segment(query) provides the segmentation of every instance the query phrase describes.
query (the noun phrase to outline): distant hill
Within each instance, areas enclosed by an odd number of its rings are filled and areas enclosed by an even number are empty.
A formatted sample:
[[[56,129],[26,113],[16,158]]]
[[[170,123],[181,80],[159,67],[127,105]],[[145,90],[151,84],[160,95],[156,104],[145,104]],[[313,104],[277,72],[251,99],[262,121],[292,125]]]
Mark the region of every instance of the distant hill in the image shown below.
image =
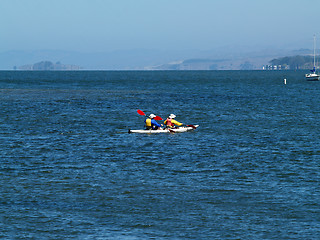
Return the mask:
[[[186,60],[175,62],[164,64],[157,66],[152,67],[151,69],[156,70],[218,70],[219,66],[220,65],[218,64],[229,60],[222,60],[216,59],[218,60],[210,59],[186,59]]]
[[[184,60],[172,62],[154,66],[149,67],[148,69],[153,70],[261,70],[273,59],[277,59],[274,57],[289,56],[300,54],[309,54],[312,50],[304,49],[295,50],[291,51],[287,50],[282,50],[268,49],[256,51],[246,51],[246,49],[228,49],[216,51],[199,54],[199,56],[206,56],[206,58],[188,58]]]
[[[14,69],[21,70],[26,70],[43,71],[48,71],[67,70],[80,70],[82,69],[80,66],[67,64],[62,64],[61,62],[53,63],[50,61],[42,61],[34,64],[24,65]]]
[[[282,69],[298,70],[299,69],[312,69],[313,67],[313,56],[309,55],[297,55],[295,56],[289,56],[278,58],[272,59],[270,62],[271,65],[276,66],[282,66]],[[316,58],[316,63],[319,63],[320,58],[318,55]]]
[[[151,70],[254,70],[261,69],[262,64],[263,65],[261,60],[253,59],[250,61],[246,59],[187,59],[183,61],[170,63],[152,67]]]
[[[182,51],[174,51],[151,50],[137,49],[135,50],[124,50],[105,52],[77,52],[73,51],[51,50],[21,51],[12,51],[0,52],[0,70],[11,70],[20,66],[26,66],[32,63],[37,63],[48,59],[54,63],[55,62],[71,63],[75,65],[80,66],[85,70],[143,70],[151,66],[159,65],[168,62],[174,61],[178,59],[186,59],[189,55],[193,56],[193,53]]]
[[[252,70],[261,69],[272,60],[285,56],[306,55],[313,52],[307,49],[293,50],[277,49],[269,48],[265,49],[255,48],[253,46],[235,47],[226,46],[204,51],[196,50],[165,50],[143,49],[121,50],[116,51],[91,53],[70,51],[54,50],[20,51],[14,51],[0,52],[0,70],[24,69],[67,70],[77,70],[80,65],[82,70]],[[61,64],[60,62],[69,63],[73,65]],[[51,61],[43,61],[47,59]]]

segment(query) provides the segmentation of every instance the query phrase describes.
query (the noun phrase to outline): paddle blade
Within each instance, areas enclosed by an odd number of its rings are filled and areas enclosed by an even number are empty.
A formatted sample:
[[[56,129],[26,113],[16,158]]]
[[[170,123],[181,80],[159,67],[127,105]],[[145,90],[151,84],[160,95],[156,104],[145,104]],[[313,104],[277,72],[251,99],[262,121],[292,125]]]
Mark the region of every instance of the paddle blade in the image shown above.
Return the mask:
[[[191,128],[195,129],[197,128],[193,125],[187,125],[187,127],[193,127]]]
[[[141,115],[145,116],[146,114],[142,111],[138,109],[137,112],[140,116]]]
[[[157,116],[153,119],[158,120],[164,120],[159,116]]]

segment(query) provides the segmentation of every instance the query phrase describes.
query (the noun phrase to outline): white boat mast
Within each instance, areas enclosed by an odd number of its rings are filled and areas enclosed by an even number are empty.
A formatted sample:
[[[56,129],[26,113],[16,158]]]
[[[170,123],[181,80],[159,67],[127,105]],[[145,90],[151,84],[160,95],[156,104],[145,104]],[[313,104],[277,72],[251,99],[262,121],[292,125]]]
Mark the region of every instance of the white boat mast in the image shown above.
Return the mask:
[[[314,34],[314,71],[315,69],[315,56],[316,42],[316,37]]]

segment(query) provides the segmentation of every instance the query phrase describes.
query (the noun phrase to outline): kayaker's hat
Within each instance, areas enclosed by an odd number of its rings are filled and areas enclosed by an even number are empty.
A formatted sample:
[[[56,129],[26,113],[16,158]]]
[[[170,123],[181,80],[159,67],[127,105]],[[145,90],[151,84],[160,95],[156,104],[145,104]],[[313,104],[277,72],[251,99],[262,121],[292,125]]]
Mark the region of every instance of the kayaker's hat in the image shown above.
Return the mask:
[[[177,115],[171,114],[170,113],[169,118],[170,118],[174,119],[176,116]]]
[[[150,113],[149,118],[151,118],[151,119],[156,117],[156,115],[152,114],[151,115]]]

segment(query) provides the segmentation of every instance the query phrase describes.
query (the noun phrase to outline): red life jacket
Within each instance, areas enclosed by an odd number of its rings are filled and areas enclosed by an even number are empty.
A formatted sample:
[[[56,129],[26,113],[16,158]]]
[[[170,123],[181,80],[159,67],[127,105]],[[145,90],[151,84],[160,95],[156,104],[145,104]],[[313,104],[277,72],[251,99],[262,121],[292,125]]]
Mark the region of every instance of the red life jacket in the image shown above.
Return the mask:
[[[166,125],[169,126],[174,127],[174,123],[173,125],[172,120],[171,118],[167,118],[166,121]]]

